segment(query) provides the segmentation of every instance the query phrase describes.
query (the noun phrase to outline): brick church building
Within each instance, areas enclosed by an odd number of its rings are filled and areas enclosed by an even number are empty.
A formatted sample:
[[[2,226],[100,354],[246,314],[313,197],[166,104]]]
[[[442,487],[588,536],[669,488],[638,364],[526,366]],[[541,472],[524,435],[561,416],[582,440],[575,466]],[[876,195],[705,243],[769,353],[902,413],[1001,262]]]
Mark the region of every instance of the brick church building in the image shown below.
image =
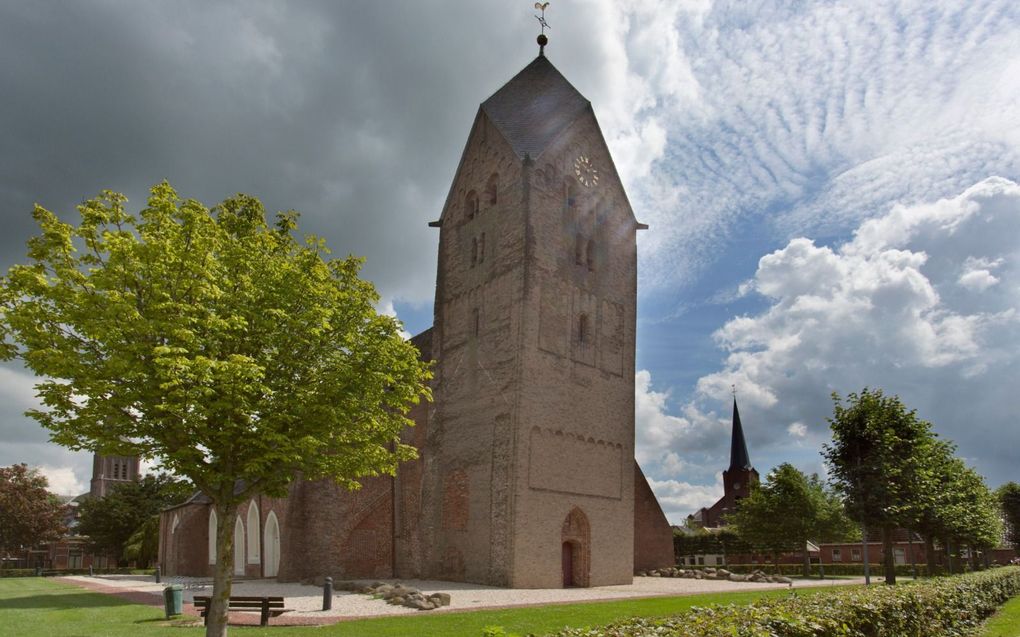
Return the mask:
[[[723,471],[724,495],[710,507],[701,509],[688,518],[704,528],[716,528],[726,525],[726,515],[735,511],[740,500],[749,496],[752,490],[759,482],[759,474],[751,464],[737,404],[734,397],[732,413],[731,448],[729,467]]]
[[[425,577],[521,588],[629,584],[635,571],[673,565],[672,530],[634,458],[635,418],[636,232],[645,227],[636,220],[590,104],[545,57],[543,35],[539,56],[479,106],[439,220],[428,223],[440,232],[433,327],[411,338],[424,359],[434,361],[433,403],[417,405],[409,415],[417,425],[403,433],[404,441],[418,448],[419,458],[401,466],[396,476],[364,479],[360,491],[348,492],[327,481],[296,481],[285,498],[256,497],[241,507],[234,525],[234,575],[299,580],[324,575],[342,578]],[[166,574],[208,576],[215,561],[216,514],[201,494],[161,514],[160,560]]]

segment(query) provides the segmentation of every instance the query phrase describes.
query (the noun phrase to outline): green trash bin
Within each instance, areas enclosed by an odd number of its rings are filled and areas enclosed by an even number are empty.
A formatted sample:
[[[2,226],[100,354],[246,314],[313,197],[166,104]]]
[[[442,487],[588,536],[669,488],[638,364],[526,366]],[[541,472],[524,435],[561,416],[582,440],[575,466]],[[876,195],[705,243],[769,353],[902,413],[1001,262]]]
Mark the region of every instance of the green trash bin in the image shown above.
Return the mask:
[[[183,587],[179,585],[171,585],[164,588],[164,600],[166,616],[169,619],[172,615],[182,615],[183,595]]]

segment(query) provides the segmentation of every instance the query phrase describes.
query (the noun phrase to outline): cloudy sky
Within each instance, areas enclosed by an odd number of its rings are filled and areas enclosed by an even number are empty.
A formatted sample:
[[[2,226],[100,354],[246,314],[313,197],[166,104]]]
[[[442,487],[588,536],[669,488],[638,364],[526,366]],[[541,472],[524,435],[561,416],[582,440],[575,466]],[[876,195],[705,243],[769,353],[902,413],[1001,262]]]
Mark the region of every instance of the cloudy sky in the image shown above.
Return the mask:
[[[833,390],[844,394],[870,385],[898,394],[958,447],[993,486],[1019,477],[1020,254],[1020,4],[1004,0],[819,2],[674,0],[625,2],[552,0],[548,56],[592,103],[640,220],[653,227],[641,236],[637,395],[638,457],[673,522],[721,495],[720,472],[727,462],[731,385],[736,384],[752,461],[763,474],[783,460],[818,472]],[[437,235],[424,224],[437,217],[478,104],[536,55],[537,22],[530,2],[386,0],[374,2],[12,2],[0,1],[0,269],[24,259],[33,202],[73,219],[75,204],[105,188],[121,191],[139,206],[149,185],[166,178],[183,194],[212,204],[239,190],[259,196],[270,209],[300,209],[303,228],[324,235],[336,252],[366,255],[365,272],[412,334],[431,324]],[[58,492],[82,491],[89,477],[89,458],[48,444],[46,432],[20,414],[34,404],[32,378],[15,364],[0,368],[0,465],[23,461],[43,468]]]

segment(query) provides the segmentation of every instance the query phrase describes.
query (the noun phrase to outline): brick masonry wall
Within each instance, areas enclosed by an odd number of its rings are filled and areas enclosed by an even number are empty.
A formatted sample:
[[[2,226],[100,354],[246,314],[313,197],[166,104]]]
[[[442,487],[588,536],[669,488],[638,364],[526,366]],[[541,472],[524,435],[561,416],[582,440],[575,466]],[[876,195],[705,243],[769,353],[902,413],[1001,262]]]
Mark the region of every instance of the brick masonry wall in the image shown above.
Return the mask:
[[[576,120],[534,163],[528,174],[528,251],[522,331],[522,398],[517,422],[514,467],[514,587],[557,587],[563,585],[561,527],[573,508],[583,512],[590,524],[590,586],[630,583],[633,573],[634,501],[634,335],[636,312],[636,223],[593,114],[589,111]],[[575,160],[582,155],[600,172],[597,186],[587,187],[575,180]]]
[[[673,566],[675,562],[673,546],[673,531],[636,460],[634,466],[635,481],[634,550],[634,571],[649,570],[659,568]]]
[[[164,574],[170,576],[212,576],[212,569],[208,562],[208,504],[187,504],[161,512],[160,520],[160,544],[158,561]],[[174,529],[175,518],[177,523]]]

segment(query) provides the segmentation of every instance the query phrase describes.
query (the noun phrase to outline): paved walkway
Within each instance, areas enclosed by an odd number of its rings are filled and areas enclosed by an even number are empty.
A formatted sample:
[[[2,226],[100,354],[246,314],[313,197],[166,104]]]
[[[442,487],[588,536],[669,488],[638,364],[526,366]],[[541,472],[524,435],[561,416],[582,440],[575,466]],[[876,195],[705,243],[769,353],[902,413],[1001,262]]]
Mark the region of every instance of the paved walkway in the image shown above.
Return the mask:
[[[675,578],[634,577],[632,584],[570,589],[509,589],[462,583],[428,580],[377,580],[392,583],[398,582],[417,588],[427,594],[444,591],[452,596],[450,606],[427,612],[441,613],[614,600],[693,595],[707,593],[790,588],[785,584],[769,584]],[[282,583],[272,579],[244,579],[233,582],[233,595],[282,596],[291,612],[270,620],[271,625],[318,625],[371,617],[414,614],[421,611],[390,605],[366,595],[335,591],[331,611],[322,611],[322,588],[295,583]],[[185,578],[165,578],[162,584],[156,584],[152,576],[128,576],[108,575],[99,577],[74,576],[57,578],[61,581],[142,604],[163,608],[162,588],[171,583],[184,585],[184,613],[194,615],[198,614],[191,602],[195,595],[211,595],[211,579]],[[862,579],[796,580],[791,587],[832,586],[864,583]],[[258,613],[230,613],[231,625],[258,625]]]

